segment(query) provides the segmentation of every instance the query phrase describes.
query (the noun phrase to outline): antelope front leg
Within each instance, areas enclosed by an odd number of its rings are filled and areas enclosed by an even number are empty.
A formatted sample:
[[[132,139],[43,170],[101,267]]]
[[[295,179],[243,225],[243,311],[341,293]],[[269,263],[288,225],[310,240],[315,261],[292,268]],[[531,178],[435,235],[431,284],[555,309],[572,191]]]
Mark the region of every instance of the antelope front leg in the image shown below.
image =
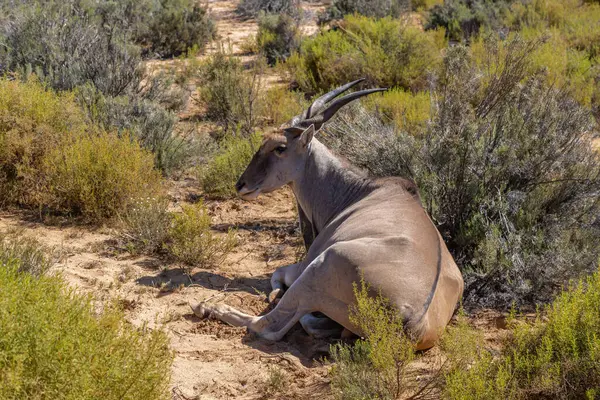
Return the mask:
[[[269,302],[273,302],[276,299],[281,297],[287,287],[291,287],[292,285],[301,274],[301,263],[298,263],[278,268],[273,274],[271,278],[271,282],[272,290],[268,297]]]
[[[276,341],[281,339],[302,316],[313,310],[302,302],[303,299],[302,294],[305,290],[302,286],[301,282],[295,282],[285,293],[275,308],[267,314],[259,317],[246,314],[230,306],[223,304],[208,304],[203,302],[191,308],[198,317],[203,318],[209,317],[220,320],[234,326],[245,326],[251,331],[268,340]]]

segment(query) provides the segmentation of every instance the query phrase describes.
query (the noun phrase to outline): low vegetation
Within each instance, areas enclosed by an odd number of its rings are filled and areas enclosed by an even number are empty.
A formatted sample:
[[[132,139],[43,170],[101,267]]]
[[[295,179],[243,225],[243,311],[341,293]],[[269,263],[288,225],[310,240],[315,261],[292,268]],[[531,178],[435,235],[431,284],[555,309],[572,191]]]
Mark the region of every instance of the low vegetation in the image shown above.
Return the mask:
[[[331,371],[331,387],[336,398],[345,400],[362,399],[397,399],[408,394],[423,393],[428,390],[429,382],[416,382],[414,374],[409,368],[416,355],[414,345],[404,330],[403,324],[397,312],[390,304],[388,300],[380,295],[373,297],[373,290],[363,280],[359,285],[355,285],[356,306],[350,309],[350,321],[362,331],[365,337],[356,341],[353,345],[337,344],[331,346],[331,356],[335,364]]]
[[[8,79],[0,79],[0,204],[14,203],[32,206],[37,205],[38,198],[45,192],[39,183],[44,181],[41,176],[45,158],[53,150],[64,146],[85,135],[89,129],[84,113],[77,107],[73,95],[67,94],[56,95],[46,89],[38,82],[32,79],[22,84]]]
[[[302,113],[309,105],[304,96],[301,92],[290,91],[283,87],[278,86],[271,88],[265,92],[262,101],[261,114],[270,125],[279,126],[290,121],[294,117]]]
[[[381,96],[374,96],[368,97],[363,100],[363,104],[369,111],[374,112],[384,121],[393,123],[399,131],[409,132],[415,134],[425,128],[431,116],[432,106],[430,93],[426,92],[418,92],[414,93],[396,88],[383,93]]]
[[[319,16],[320,23],[326,23],[334,20],[343,19],[346,15],[359,14],[371,17],[382,18],[387,16],[398,17],[404,12],[410,10],[411,0],[334,0]]]
[[[195,267],[208,268],[216,266],[221,263],[224,259],[238,244],[236,230],[231,228],[223,235],[215,233],[212,229],[212,220],[205,205],[201,202],[189,205],[183,205],[183,212],[171,212],[167,210],[168,202],[165,198],[145,198],[136,202],[121,216],[120,235],[127,249],[134,254],[142,253],[163,255],[185,264],[184,269],[189,272]]]
[[[361,78],[366,78],[368,86],[396,87],[418,91],[427,88],[427,77],[429,72],[434,72],[441,62],[441,49],[446,45],[442,31],[430,31],[424,32],[402,20],[389,18],[374,19],[358,15],[351,15],[336,24],[335,29],[324,31],[314,37],[306,39],[302,42],[299,49],[290,56],[285,65],[287,71],[290,77],[301,90],[310,93],[316,93]]]
[[[40,252],[40,248],[31,242],[8,242],[3,238],[0,247],[0,308],[0,327],[2,334],[0,341],[0,398],[5,399],[98,399],[169,399],[168,387],[172,354],[168,347],[168,338],[162,331],[134,327],[125,322],[122,314],[117,308],[108,306],[100,313],[95,312],[90,298],[73,292],[60,278],[44,276],[41,272],[46,269],[48,262]]]
[[[238,3],[237,12],[243,16],[248,17],[257,17],[261,12],[265,13],[280,14],[288,14],[290,15],[299,13],[299,0],[242,0]]]
[[[456,368],[446,376],[445,399],[530,399],[549,398],[572,399],[595,399],[600,393],[600,350],[598,340],[600,333],[600,273],[595,273],[562,293],[533,324],[513,322],[512,334],[500,356],[496,357],[490,351],[471,345],[470,368]]]
[[[199,78],[202,84],[200,91],[200,103],[205,109],[204,116],[220,125],[224,132],[239,130],[245,135],[251,134],[259,123],[260,117],[259,113],[262,90],[262,85],[264,62],[258,60],[250,73],[245,70],[240,60],[232,55],[230,50],[222,48],[210,57],[199,69]]]
[[[139,198],[131,204],[120,216],[121,227],[120,234],[130,252],[135,253],[159,253],[164,249],[169,240],[171,226],[172,224],[172,214],[167,210],[168,204],[168,199],[161,197]]]
[[[352,320],[368,336],[351,345],[337,344],[332,346],[331,357],[336,363],[331,369],[332,389],[337,399],[397,399],[407,397],[417,399],[431,397],[455,400],[531,399],[548,398],[573,399],[596,399],[600,389],[599,350],[597,338],[600,334],[600,272],[596,272],[565,290],[531,322],[522,321],[514,313],[509,317],[507,334],[502,340],[502,351],[490,350],[484,341],[483,332],[472,328],[463,313],[459,312],[455,322],[448,327],[440,343],[441,353],[436,365],[424,375],[412,361],[419,358],[403,330],[396,314],[389,307],[387,300],[380,297],[369,297],[368,289],[363,282],[355,291],[357,306],[351,314]]]
[[[95,124],[102,124],[106,130],[128,130],[130,134],[135,134],[144,147],[156,153],[156,166],[165,172],[185,164],[175,126],[177,118],[174,112],[179,111],[186,103],[189,93],[175,85],[165,74],[149,73],[142,65],[143,57],[148,54],[164,56],[177,55],[192,47],[199,52],[214,35],[214,27],[207,14],[206,9],[189,0],[167,1],[127,1],[119,2],[101,1],[91,4],[77,0],[63,2],[29,0],[0,7],[6,18],[0,19],[0,66],[0,74],[11,73],[23,80],[34,74],[52,89],[60,91],[75,91],[78,100]]]
[[[199,266],[204,268],[217,265],[221,263],[229,252],[237,245],[236,231],[230,228],[225,236],[221,237],[211,232],[211,218],[205,206],[201,202],[193,205],[183,205],[183,213],[173,215],[173,223],[170,235],[170,241],[169,248],[171,252],[177,259],[190,266]]]
[[[282,61],[288,58],[292,52],[298,48],[301,40],[301,34],[299,24],[299,19],[286,14],[261,14],[258,21],[259,29],[256,38],[257,45],[262,54],[266,57],[267,61],[270,65],[275,65],[278,61]]]
[[[103,133],[88,137],[83,137],[64,147],[54,150],[46,157],[43,173],[47,182],[47,201],[43,201],[43,205],[57,211],[71,212],[93,221],[100,221],[116,216],[119,212],[128,208],[133,201],[150,196],[159,196],[162,191],[162,180],[159,172],[153,168],[153,156],[144,150],[133,140],[108,133]]]
[[[227,197],[235,195],[235,183],[248,165],[252,157],[260,145],[261,141],[261,136],[256,133],[247,138],[237,135],[229,135],[222,140],[220,152],[211,160],[207,166],[200,167],[199,176],[203,190],[209,195],[219,197]]]
[[[192,48],[204,49],[208,42],[214,38],[216,31],[215,25],[208,12],[208,7],[197,1],[191,0],[163,0],[152,2],[146,0],[147,4],[141,3],[150,8],[148,14],[139,16],[150,19],[139,24],[145,28],[134,36],[136,42],[141,44],[145,52],[149,55],[157,55],[161,57],[171,57],[183,54]],[[130,0],[132,4],[138,2]]]
[[[16,230],[17,231],[0,232],[0,266],[18,262],[17,272],[24,272],[36,276],[41,276],[52,266],[54,259],[53,251],[40,243],[35,238],[24,235],[22,231]]]
[[[153,156],[141,148],[135,140],[126,136],[118,137],[88,123],[84,113],[77,105],[72,94],[55,94],[33,79],[23,83],[2,78],[0,82],[0,178],[0,203],[34,207],[81,217],[87,220],[96,222],[113,217],[120,211],[124,210],[133,199],[157,195],[161,192],[162,182],[161,176],[153,167]]]

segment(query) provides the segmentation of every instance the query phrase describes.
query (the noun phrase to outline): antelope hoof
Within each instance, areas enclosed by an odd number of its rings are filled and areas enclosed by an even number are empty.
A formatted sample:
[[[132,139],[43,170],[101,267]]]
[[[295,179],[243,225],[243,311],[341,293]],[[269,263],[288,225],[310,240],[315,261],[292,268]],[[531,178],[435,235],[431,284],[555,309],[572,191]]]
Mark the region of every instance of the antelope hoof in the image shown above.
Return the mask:
[[[283,295],[283,290],[279,288],[277,288],[270,292],[268,299],[269,303],[272,303],[278,301],[278,299],[282,297]]]
[[[198,317],[202,319],[208,318],[209,317],[211,313],[211,309],[209,305],[205,302],[201,302],[194,306],[193,307],[190,303],[190,306],[194,314]]]

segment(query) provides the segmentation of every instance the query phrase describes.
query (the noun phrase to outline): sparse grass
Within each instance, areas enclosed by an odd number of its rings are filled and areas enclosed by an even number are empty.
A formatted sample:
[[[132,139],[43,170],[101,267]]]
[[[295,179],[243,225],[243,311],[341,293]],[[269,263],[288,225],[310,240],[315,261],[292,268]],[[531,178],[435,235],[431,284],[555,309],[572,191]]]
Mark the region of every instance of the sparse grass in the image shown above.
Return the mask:
[[[166,198],[161,198],[149,197],[145,198],[136,199],[120,217],[122,225],[121,234],[127,245],[134,253],[144,252],[153,253],[161,251],[168,240],[172,221],[172,215],[167,210],[168,202]]]
[[[29,243],[22,250],[6,253],[4,248],[0,248],[0,329],[2,333],[0,344],[0,399],[90,399],[169,399],[168,385],[173,354],[168,348],[168,338],[162,331],[133,327],[124,321],[122,312],[114,307],[106,307],[102,313],[96,313],[90,297],[76,294],[59,277],[35,276],[19,270],[29,270]],[[20,254],[27,258],[23,261],[16,257]]]
[[[224,235],[215,235],[211,230],[211,218],[204,204],[200,202],[194,205],[183,205],[183,213],[173,215],[173,224],[170,235],[171,239],[169,249],[176,258],[191,268],[196,267],[201,267],[205,268],[220,264],[231,250],[237,245],[236,231],[231,229]]]
[[[278,367],[272,365],[268,367],[268,376],[263,390],[266,395],[273,395],[285,392],[286,386],[288,384],[288,380],[286,374]]]
[[[0,265],[7,264],[18,259],[18,271],[28,273],[37,276],[43,275],[53,264],[55,255],[52,250],[41,244],[38,240],[26,235],[20,230],[6,232],[0,234]]]
[[[260,145],[261,141],[261,136],[256,133],[247,138],[236,135],[225,136],[221,143],[221,149],[217,155],[211,160],[207,166],[201,167],[199,174],[203,190],[210,195],[220,197],[229,197],[235,195],[235,184],[249,163],[252,157]]]

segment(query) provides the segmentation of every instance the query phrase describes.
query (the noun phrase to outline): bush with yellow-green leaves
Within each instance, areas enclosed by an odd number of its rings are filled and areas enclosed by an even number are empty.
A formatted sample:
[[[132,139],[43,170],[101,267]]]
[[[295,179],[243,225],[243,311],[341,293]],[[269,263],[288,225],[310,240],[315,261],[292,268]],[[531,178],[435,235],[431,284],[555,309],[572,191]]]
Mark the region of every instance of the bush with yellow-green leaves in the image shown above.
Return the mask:
[[[0,399],[64,400],[71,399],[91,400],[96,399],[138,399],[157,400],[170,398],[169,387],[170,369],[173,357],[167,336],[162,330],[151,330],[146,327],[135,327],[126,322],[121,311],[115,306],[107,305],[101,313],[96,311],[91,298],[77,293],[57,276],[46,276],[40,273],[47,267],[48,259],[42,255],[43,248],[31,241],[23,243],[21,239],[4,235],[0,240],[0,328]]]
[[[2,78],[0,82],[0,204],[16,204],[26,207],[58,212],[96,222],[111,218],[127,208],[134,199],[159,195],[162,191],[162,179],[160,173],[154,169],[153,155],[140,147],[136,140],[126,135],[117,136],[90,124],[70,93],[55,93],[34,79],[23,82]]]

